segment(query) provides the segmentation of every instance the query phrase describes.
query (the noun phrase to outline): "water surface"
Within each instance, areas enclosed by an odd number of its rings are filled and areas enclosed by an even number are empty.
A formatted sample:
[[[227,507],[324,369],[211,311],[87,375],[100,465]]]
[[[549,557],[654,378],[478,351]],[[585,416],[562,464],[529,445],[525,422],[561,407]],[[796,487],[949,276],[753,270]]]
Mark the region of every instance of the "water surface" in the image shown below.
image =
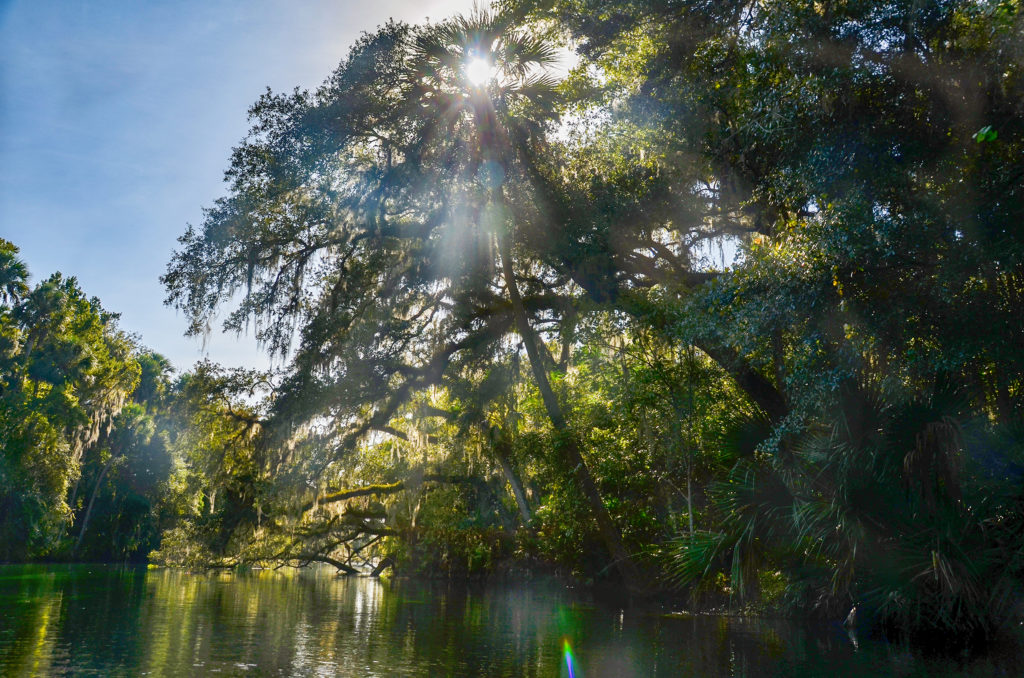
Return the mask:
[[[700,616],[680,619],[649,610],[629,609],[597,601],[583,592],[540,583],[481,587],[337,577],[328,571],[195,574],[172,570],[75,565],[71,566],[0,566],[0,676],[74,676],[451,676],[526,677],[569,676],[582,677],[669,676],[673,677],[848,676],[1024,676],[1024,662],[1016,649],[1005,647],[981,657],[922,657],[898,645],[850,637],[837,625]]]

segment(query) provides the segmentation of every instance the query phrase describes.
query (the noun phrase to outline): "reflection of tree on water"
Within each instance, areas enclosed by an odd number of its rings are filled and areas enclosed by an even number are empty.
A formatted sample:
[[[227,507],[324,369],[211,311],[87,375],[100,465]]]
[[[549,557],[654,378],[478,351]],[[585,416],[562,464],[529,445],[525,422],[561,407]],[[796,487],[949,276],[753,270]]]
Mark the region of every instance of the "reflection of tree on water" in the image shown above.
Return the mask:
[[[643,676],[756,678],[765,675],[833,676],[928,675],[935,677],[1021,675],[1021,652],[974,663],[916,656],[903,647],[847,634],[839,623],[826,627],[796,624],[782,620],[704,616],[678,617],[648,609],[611,606],[556,585],[454,586],[446,582],[380,581],[368,578],[339,578],[314,571],[193,574],[177,571],[68,566],[57,568],[0,568],[0,675],[96,674],[189,676],[222,673],[433,676],[437,675],[536,678],[569,674],[565,642],[569,645],[574,676]]]
[[[41,675],[50,671],[54,655],[55,633],[58,623],[62,601],[61,591],[55,590],[53,577],[27,577],[17,600],[4,604],[4,617],[3,636],[11,635],[16,652],[12,657],[9,666],[12,675]],[[13,620],[13,627],[8,629],[5,624]]]
[[[856,634],[857,618],[857,612],[858,606],[855,604],[851,609],[846,618],[843,624],[846,630],[854,649],[859,649],[859,645]]]
[[[47,675],[63,673],[78,660],[82,648],[101,648],[112,655],[136,656],[142,641],[135,632],[140,625],[142,603],[146,598],[145,571],[137,568],[110,568],[102,566],[34,566],[0,567],[0,675]]]
[[[852,645],[855,650],[859,649],[859,644],[856,633],[855,629],[852,627],[847,627],[847,633],[849,637],[850,641]]]

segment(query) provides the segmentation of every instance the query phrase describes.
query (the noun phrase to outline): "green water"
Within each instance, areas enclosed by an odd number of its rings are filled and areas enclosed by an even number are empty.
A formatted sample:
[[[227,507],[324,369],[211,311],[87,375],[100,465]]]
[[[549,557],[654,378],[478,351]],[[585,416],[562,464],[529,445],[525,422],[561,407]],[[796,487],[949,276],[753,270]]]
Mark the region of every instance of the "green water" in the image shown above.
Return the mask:
[[[567,676],[586,677],[609,676],[755,677],[764,676],[1024,676],[1024,660],[1010,647],[971,660],[918,656],[901,647],[864,639],[853,640],[837,625],[711,617],[672,618],[653,611],[620,608],[558,586],[541,584],[468,587],[336,577],[327,572],[222,574],[200,575],[176,571],[80,566],[0,566],[0,676],[204,676]]]

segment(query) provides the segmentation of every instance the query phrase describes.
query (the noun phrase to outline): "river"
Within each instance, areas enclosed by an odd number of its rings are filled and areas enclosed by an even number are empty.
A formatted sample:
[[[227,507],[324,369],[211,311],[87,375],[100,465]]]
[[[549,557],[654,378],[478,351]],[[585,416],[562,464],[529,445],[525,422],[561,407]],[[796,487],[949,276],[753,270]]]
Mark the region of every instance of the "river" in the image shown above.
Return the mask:
[[[1016,644],[974,658],[921,656],[900,645],[850,636],[838,625],[714,616],[677,617],[656,610],[623,608],[553,583],[475,586],[337,576],[325,571],[196,574],[173,570],[82,565],[0,566],[0,676],[330,676],[643,677],[886,676],[1024,676],[1024,659]]]

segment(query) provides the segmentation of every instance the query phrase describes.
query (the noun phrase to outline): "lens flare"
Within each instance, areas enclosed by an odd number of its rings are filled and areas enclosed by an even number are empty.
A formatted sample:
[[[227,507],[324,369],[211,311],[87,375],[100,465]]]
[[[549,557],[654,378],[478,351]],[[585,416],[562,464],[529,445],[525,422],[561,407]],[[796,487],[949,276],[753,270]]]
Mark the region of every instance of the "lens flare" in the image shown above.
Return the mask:
[[[482,86],[486,84],[494,78],[494,69],[488,60],[481,58],[472,58],[464,67],[466,78],[474,86]]]
[[[575,678],[575,666],[574,668],[575,661],[572,652],[571,646],[568,640],[564,638],[563,643],[563,653],[568,673],[569,678]]]

